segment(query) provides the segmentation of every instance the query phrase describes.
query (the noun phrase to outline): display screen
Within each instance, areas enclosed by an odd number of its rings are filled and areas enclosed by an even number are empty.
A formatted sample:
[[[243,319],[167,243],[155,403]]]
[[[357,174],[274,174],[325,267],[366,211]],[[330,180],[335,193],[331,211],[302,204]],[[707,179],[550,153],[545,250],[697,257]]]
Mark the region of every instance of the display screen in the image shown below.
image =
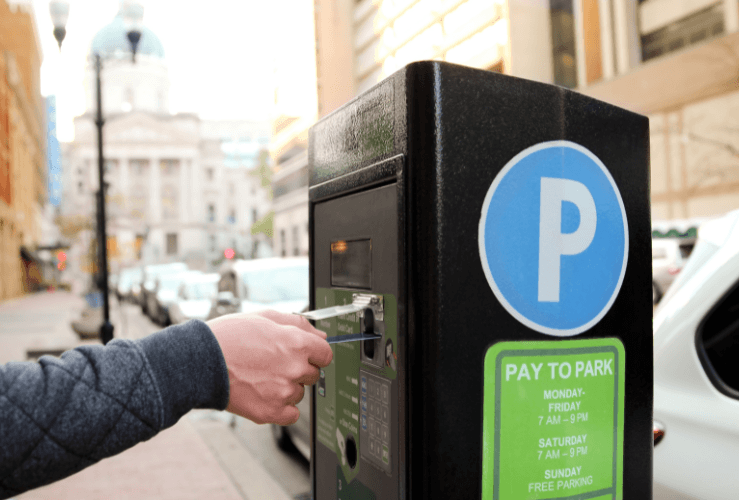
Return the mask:
[[[356,240],[348,241],[342,240],[331,242],[331,282],[332,286],[348,287],[355,288],[371,288],[371,272],[372,250],[371,239]]]

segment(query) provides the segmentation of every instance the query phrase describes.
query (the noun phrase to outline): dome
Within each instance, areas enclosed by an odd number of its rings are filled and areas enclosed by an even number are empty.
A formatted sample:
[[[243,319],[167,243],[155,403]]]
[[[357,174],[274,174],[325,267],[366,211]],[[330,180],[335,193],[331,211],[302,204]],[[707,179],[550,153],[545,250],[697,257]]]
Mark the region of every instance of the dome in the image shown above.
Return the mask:
[[[94,36],[91,46],[91,54],[98,53],[104,57],[113,55],[117,53],[131,53],[131,48],[130,43],[127,37],[127,30],[122,17],[119,14],[111,23],[104,27]],[[146,55],[164,58],[164,49],[160,39],[149,29],[143,26],[141,37],[137,49],[137,55]]]

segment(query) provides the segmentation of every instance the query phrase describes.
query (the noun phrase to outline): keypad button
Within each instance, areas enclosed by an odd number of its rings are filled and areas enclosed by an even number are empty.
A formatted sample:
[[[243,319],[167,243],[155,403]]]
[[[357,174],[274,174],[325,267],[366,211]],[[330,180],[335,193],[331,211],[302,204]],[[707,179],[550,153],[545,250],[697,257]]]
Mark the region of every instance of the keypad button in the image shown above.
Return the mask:
[[[381,418],[382,413],[381,406],[379,403],[375,403],[374,410],[374,414],[377,419],[380,420]]]
[[[381,420],[386,423],[389,423],[389,410],[388,406],[383,405],[381,409]]]
[[[379,459],[381,459],[382,453],[382,449],[381,451],[382,446],[380,441],[379,440],[375,440],[375,448],[376,454],[375,456]]]
[[[370,417],[368,418],[369,424],[369,426],[368,424],[370,434],[373,438],[375,437],[376,429],[378,426],[374,418]]]
[[[368,402],[368,410],[370,415],[377,417],[376,412],[376,408],[378,407],[378,403],[373,400],[370,399]]]
[[[374,391],[374,396],[376,399],[380,399],[380,383],[375,382],[373,389]]]
[[[361,421],[362,429],[366,431],[367,429],[367,415],[363,414],[361,416]]]
[[[376,456],[376,440],[374,439],[370,439],[369,442],[370,455],[372,456]]]
[[[381,399],[384,404],[389,404],[389,386],[386,384],[382,384],[381,389]]]
[[[384,424],[381,427],[381,439],[383,443],[388,444],[389,444],[389,429],[388,425]]]
[[[368,389],[368,385],[367,384],[368,382],[366,377],[362,376],[361,379],[361,392],[363,393],[367,393]]]
[[[367,398],[365,395],[362,395],[361,398],[361,410],[366,413],[368,411],[368,407]]]
[[[389,450],[388,446],[384,445],[382,447],[382,460],[385,464],[389,464]]]
[[[381,424],[380,422],[376,422],[375,427],[375,437],[377,438],[381,438]]]

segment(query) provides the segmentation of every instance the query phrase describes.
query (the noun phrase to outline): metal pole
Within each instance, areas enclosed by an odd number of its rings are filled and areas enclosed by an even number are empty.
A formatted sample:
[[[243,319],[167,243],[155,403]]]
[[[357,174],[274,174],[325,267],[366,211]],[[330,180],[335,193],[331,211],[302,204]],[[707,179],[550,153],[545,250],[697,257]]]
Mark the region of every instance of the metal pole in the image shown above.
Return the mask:
[[[104,320],[100,328],[100,339],[103,344],[107,344],[113,337],[114,328],[110,321],[108,279],[107,252],[107,240],[105,206],[104,162],[103,145],[103,128],[104,122],[102,110],[101,79],[101,70],[102,64],[100,55],[95,53],[96,88],[97,94],[97,113],[96,118],[98,149],[99,197],[98,203],[99,217],[99,239],[100,257],[99,266],[100,285],[103,301]]]

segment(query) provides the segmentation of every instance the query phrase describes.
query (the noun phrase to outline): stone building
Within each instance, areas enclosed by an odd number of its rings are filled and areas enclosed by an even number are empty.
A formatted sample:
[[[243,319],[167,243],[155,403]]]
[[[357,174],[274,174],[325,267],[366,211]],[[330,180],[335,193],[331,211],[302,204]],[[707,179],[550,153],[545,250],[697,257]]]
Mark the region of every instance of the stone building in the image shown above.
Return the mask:
[[[121,268],[153,263],[184,261],[193,269],[211,270],[227,248],[233,248],[238,256],[249,257],[271,255],[269,237],[251,234],[251,225],[269,212],[269,192],[263,188],[256,167],[260,151],[268,148],[269,124],[249,121],[206,121],[193,114],[169,112],[169,81],[164,48],[155,33],[145,27],[133,64],[123,21],[117,16],[113,22],[99,31],[92,41],[90,53],[103,56],[102,91],[104,118],[105,175],[108,242],[111,271],[115,273]],[[94,122],[95,100],[94,72],[91,66],[88,71],[87,111],[74,119],[74,141],[63,145],[63,191],[62,212],[67,216],[83,214],[94,221],[96,212],[95,197],[98,187],[97,130]],[[81,238],[71,260],[83,264],[93,232]],[[90,271],[88,267],[81,264],[77,272]]]
[[[46,196],[46,180],[44,103],[40,93],[40,79],[41,51],[32,11],[24,5],[9,4],[4,0],[0,0],[0,300],[11,298],[35,289],[42,280],[34,252],[41,236],[41,224]]]

